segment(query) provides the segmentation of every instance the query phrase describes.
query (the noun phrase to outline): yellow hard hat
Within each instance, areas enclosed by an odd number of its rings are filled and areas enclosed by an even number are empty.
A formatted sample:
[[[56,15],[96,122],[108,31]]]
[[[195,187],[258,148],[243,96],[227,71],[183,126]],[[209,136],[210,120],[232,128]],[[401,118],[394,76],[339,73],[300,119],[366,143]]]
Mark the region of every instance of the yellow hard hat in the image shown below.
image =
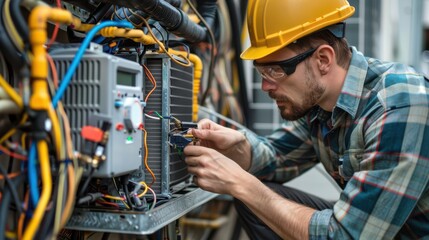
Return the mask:
[[[249,0],[247,12],[247,22],[251,46],[244,51],[241,55],[241,59],[255,60],[266,56],[284,47],[298,39],[311,33],[331,25],[341,22],[352,15],[356,9],[345,0]]]

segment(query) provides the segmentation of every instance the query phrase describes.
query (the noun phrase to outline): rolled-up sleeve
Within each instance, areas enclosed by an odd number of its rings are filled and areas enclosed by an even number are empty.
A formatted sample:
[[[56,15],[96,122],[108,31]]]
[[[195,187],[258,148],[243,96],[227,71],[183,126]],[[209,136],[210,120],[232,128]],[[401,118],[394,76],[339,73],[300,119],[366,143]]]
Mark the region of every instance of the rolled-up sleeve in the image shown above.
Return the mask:
[[[243,131],[252,149],[252,162],[249,171],[259,178],[277,182],[285,182],[301,174],[311,168],[317,163],[316,156],[308,128],[308,124],[305,118],[295,121],[288,121],[282,124],[282,126],[272,134],[266,137],[260,137],[249,131]]]

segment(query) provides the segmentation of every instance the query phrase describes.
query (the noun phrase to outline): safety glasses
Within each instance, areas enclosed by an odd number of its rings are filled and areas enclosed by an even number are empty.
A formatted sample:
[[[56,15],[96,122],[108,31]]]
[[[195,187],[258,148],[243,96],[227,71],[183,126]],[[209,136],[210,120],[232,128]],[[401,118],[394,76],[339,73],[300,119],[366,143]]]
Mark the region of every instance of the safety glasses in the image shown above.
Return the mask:
[[[263,78],[274,79],[274,80],[279,79],[285,76],[289,76],[295,72],[297,65],[313,54],[318,48],[313,48],[308,50],[303,53],[296,55],[296,56],[286,60],[274,62],[260,63],[253,61],[253,65]]]

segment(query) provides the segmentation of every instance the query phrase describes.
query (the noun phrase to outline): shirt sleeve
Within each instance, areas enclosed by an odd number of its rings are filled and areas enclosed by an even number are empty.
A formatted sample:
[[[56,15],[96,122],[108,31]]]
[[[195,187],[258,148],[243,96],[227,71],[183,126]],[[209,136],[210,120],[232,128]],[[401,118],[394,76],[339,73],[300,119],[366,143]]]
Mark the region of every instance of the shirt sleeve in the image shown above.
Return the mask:
[[[309,128],[305,118],[295,121],[288,121],[283,123],[281,127],[268,137],[261,137],[249,131],[243,131],[252,148],[252,163],[249,172],[262,179],[278,182],[285,182],[301,174],[316,164],[316,155],[310,139]]]
[[[429,143],[428,110],[427,106],[408,106],[391,108],[387,107],[387,111],[376,113],[371,117],[364,119],[357,128],[362,132],[363,140],[362,147],[363,153],[356,167],[357,169],[341,194],[333,209],[315,212],[311,219],[309,229],[310,239],[392,239],[407,228],[403,228],[405,223],[409,224],[408,228],[429,230],[427,223],[427,213],[429,206],[421,196],[428,191],[429,173],[429,149],[425,144]],[[425,220],[421,221],[422,215]]]

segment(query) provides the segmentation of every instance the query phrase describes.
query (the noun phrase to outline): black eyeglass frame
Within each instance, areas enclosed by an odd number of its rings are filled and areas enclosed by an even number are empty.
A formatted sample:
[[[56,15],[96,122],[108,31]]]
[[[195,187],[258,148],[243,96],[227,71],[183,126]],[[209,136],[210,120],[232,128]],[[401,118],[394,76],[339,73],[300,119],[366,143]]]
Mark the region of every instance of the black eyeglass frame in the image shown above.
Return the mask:
[[[313,54],[318,48],[317,46],[316,48],[312,48],[304,52],[286,60],[273,62],[259,63],[253,61],[253,65],[257,68],[258,67],[262,67],[278,65],[283,70],[287,77],[288,76],[292,74],[296,71],[296,69],[297,65]]]

